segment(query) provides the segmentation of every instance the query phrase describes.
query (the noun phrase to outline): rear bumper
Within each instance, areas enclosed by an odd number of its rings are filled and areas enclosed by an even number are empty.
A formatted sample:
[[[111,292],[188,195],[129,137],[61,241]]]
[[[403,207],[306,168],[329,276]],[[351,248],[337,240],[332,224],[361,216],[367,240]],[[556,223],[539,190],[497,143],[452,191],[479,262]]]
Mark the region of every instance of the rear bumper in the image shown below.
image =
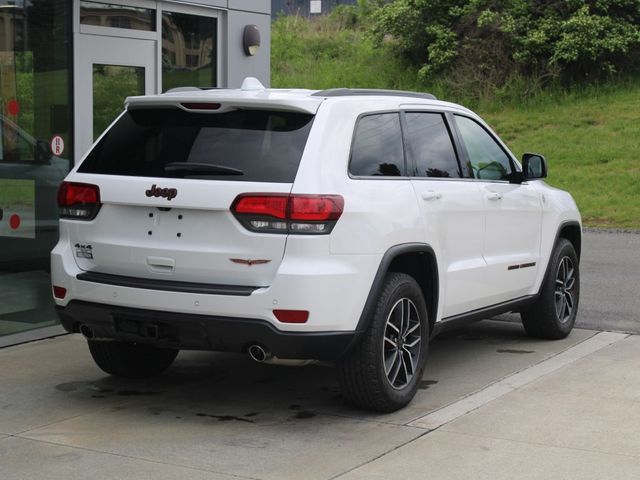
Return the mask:
[[[91,328],[96,338],[114,339],[182,349],[245,352],[251,344],[260,344],[277,357],[285,359],[311,359],[329,361],[338,359],[347,351],[355,337],[355,332],[283,332],[264,320],[178,313],[123,307],[80,301],[71,301],[65,307],[57,306],[56,311],[64,328],[71,333],[77,333],[82,323]]]
[[[328,255],[316,239],[308,239],[303,246],[289,240],[286,253],[270,286],[261,287],[231,287],[227,285],[206,285],[172,281],[171,276],[144,272],[139,275],[142,279],[80,270],[75,261],[73,248],[65,229],[61,227],[61,239],[51,254],[51,275],[53,285],[65,288],[67,293],[64,299],[54,299],[57,306],[66,307],[72,300],[117,307],[169,312],[199,317],[256,319],[268,323],[277,331],[299,333],[351,332],[355,331],[380,261],[380,255]],[[280,322],[273,313],[273,309],[306,310],[310,312],[308,322],[299,324]]]

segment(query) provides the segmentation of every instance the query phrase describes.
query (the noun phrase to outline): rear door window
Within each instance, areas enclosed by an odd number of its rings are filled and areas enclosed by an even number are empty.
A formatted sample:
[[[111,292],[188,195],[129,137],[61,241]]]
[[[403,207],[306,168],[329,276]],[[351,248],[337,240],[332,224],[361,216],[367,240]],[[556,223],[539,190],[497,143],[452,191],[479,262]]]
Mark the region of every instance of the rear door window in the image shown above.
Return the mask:
[[[416,170],[414,176],[421,177],[460,178],[461,176],[454,146],[442,114],[438,113],[416,112],[407,112],[405,116],[407,128],[405,137],[409,157]]]
[[[194,113],[175,108],[129,109],[102,138],[79,168],[78,172],[128,176],[211,179],[221,180],[292,183],[295,178],[313,120],[313,115],[293,112],[253,110],[235,110],[223,113]]]
[[[352,176],[403,176],[405,172],[405,164],[400,122],[398,113],[382,113],[361,117],[357,124],[354,135],[349,171]]]

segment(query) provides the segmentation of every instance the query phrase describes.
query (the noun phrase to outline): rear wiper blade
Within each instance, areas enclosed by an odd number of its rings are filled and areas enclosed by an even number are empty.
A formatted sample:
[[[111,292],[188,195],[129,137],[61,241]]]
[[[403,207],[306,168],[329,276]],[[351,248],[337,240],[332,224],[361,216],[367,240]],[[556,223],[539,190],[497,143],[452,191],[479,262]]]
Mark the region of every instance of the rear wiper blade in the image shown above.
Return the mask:
[[[226,166],[213,164],[197,163],[173,162],[165,165],[164,170],[166,172],[177,172],[194,173],[221,175],[245,175],[242,170]]]

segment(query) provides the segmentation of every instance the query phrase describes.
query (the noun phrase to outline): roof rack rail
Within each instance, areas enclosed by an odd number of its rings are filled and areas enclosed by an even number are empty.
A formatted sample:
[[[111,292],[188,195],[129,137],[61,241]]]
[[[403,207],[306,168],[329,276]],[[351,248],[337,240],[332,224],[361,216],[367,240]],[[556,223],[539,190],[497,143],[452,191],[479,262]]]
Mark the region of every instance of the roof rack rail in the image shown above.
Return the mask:
[[[340,88],[333,88],[330,89],[319,91],[312,94],[312,96],[327,97],[352,96],[400,96],[418,98],[435,100],[437,99],[434,94],[427,93],[408,91],[391,90],[381,89],[362,89]]]

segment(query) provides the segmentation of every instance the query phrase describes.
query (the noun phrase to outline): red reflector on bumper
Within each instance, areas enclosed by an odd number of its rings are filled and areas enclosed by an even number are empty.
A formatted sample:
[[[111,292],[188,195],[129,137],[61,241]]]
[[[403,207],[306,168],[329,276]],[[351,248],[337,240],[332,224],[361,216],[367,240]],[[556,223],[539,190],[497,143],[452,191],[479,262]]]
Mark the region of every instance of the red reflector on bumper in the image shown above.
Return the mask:
[[[67,291],[67,289],[63,287],[57,286],[53,286],[53,293],[54,297],[60,299],[64,299],[66,295]]]
[[[308,320],[309,312],[305,310],[281,310],[277,309],[272,311],[275,316],[280,322],[287,323],[304,323]]]

